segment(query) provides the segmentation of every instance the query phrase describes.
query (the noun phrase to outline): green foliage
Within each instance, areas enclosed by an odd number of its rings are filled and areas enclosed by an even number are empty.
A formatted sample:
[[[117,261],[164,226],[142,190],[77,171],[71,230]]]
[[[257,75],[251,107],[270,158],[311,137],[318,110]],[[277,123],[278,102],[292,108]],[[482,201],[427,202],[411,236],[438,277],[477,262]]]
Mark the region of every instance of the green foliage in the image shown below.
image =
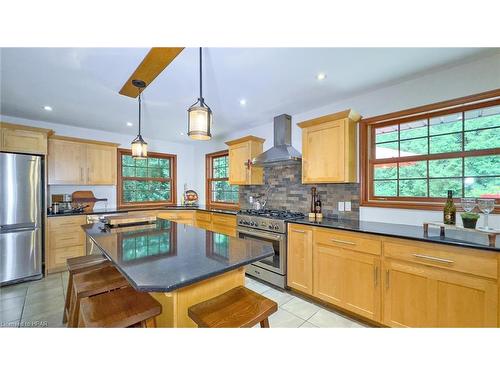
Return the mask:
[[[374,196],[439,197],[446,197],[447,190],[452,190],[455,196],[478,197],[488,194],[500,194],[500,154],[493,155],[422,161],[380,164],[374,167]],[[456,119],[456,115],[448,116],[445,120],[440,122],[438,118],[430,119],[430,126],[423,123],[402,124],[398,142],[398,128],[394,126],[387,127],[391,131],[376,135],[377,157],[387,157],[391,154],[386,150],[393,150],[401,153],[401,156],[435,154],[462,151],[462,147],[466,151],[500,148],[500,114],[496,114],[479,117],[475,111],[474,116],[467,114],[464,122]],[[463,125],[465,132],[461,133]],[[399,175],[399,185],[397,180]]]

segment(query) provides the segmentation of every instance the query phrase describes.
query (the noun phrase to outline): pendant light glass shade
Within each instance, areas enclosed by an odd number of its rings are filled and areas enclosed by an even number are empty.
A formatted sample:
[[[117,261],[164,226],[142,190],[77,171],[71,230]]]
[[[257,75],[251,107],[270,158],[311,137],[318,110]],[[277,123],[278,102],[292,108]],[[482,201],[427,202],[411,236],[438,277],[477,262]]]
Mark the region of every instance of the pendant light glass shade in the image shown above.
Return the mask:
[[[132,157],[136,158],[137,159],[142,159],[147,158],[147,144],[144,140],[141,135],[139,135],[132,141],[131,145],[132,153]]]
[[[188,108],[188,131],[187,133],[190,138],[197,140],[207,140],[211,139],[212,112],[209,106],[205,104],[202,92],[202,49],[200,46],[199,53],[199,70],[200,90],[200,94],[197,102]]]
[[[136,159],[143,159],[147,158],[147,144],[142,137],[141,132],[141,90],[146,86],[144,81],[134,80],[131,83],[139,89],[138,101],[139,107],[138,113],[139,115],[139,122],[138,124],[139,128],[139,132],[136,138],[132,141],[131,146],[132,157]]]
[[[196,103],[188,109],[188,136],[196,140],[207,140],[211,139],[211,132],[210,132],[212,121],[212,112],[210,108],[203,103],[198,102]]]

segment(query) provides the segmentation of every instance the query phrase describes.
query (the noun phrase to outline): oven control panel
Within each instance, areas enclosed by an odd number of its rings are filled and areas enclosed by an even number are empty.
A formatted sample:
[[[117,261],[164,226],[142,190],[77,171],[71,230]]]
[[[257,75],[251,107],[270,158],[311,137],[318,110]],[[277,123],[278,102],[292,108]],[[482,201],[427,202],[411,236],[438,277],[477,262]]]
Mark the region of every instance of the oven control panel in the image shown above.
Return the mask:
[[[241,226],[264,230],[269,231],[280,233],[286,233],[286,225],[283,220],[279,220],[254,216],[246,215],[237,215],[237,222],[240,227]]]

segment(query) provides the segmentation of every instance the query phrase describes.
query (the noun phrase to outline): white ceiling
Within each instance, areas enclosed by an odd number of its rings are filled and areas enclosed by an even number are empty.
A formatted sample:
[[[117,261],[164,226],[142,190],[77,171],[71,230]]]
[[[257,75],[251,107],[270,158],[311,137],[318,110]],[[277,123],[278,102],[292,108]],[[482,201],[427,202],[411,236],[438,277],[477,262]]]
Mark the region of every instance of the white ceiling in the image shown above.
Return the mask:
[[[295,114],[421,74],[433,69],[491,53],[491,50],[478,48],[323,48],[205,48],[204,53],[204,98],[214,113],[213,133],[220,136],[234,130],[270,122],[274,116],[283,113]],[[128,133],[132,136],[137,133],[137,100],[117,94],[119,90],[147,52],[146,48],[2,48],[0,54],[1,114],[5,115],[123,133]],[[143,122],[145,138],[153,137],[170,141],[189,141],[181,132],[186,132],[187,108],[198,98],[198,51],[194,48],[186,48],[173,62],[143,93]],[[321,82],[315,78],[320,71],[326,73],[327,78]],[[53,112],[43,111],[43,105],[53,106]],[[244,98],[247,103],[243,108],[238,101]],[[128,121],[133,122],[133,127],[125,126]]]

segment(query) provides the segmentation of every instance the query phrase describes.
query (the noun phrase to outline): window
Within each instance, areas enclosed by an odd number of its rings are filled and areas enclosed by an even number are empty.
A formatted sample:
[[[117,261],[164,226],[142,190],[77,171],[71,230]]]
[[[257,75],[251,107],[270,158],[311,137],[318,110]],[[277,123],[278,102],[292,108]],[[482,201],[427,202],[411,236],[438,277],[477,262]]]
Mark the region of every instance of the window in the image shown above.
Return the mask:
[[[118,149],[118,176],[117,201],[119,207],[146,206],[164,204],[176,204],[176,188],[175,184],[176,178],[176,156],[174,155],[148,152],[148,158],[144,159],[134,159],[131,155],[131,151],[126,149]]]
[[[436,209],[441,209],[448,190],[452,190],[454,197],[496,198],[496,204],[500,204],[500,99],[458,106],[415,114],[409,110],[407,116],[392,118],[388,115],[361,121],[362,205],[370,206]]]
[[[239,194],[238,185],[229,185],[229,169],[228,150],[218,152],[209,154],[206,155],[206,188],[207,204],[211,206],[225,206],[235,208],[238,206],[239,200]]]

